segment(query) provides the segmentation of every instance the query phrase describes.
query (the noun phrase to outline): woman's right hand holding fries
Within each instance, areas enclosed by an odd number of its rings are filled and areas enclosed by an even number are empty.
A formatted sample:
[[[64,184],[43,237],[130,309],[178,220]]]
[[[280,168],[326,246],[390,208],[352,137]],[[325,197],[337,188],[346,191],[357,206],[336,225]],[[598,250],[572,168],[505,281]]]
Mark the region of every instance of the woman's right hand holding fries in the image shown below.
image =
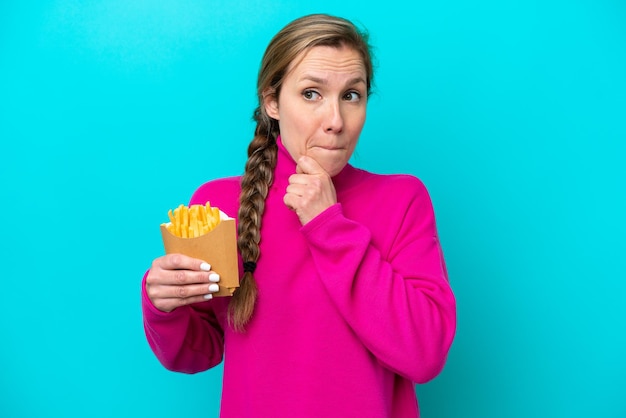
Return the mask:
[[[214,293],[219,290],[218,282],[220,278],[218,274],[211,270],[211,266],[204,261],[180,254],[168,254],[154,260],[146,280],[146,289],[149,299],[156,308],[164,312],[170,312],[179,307],[194,303],[206,301],[212,298]]]

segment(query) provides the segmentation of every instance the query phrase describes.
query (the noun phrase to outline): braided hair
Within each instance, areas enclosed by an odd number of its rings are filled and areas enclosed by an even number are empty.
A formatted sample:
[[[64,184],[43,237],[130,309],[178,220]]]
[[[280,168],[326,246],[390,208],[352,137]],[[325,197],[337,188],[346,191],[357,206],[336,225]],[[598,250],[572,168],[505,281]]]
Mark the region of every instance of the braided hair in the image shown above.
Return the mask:
[[[241,191],[239,200],[237,245],[244,263],[244,274],[240,281],[240,286],[235,292],[228,308],[228,321],[231,327],[242,333],[252,316],[259,291],[253,274],[260,257],[261,225],[267,195],[273,180],[277,157],[277,139],[280,133],[278,121],[268,116],[265,109],[265,104],[272,100],[278,101],[280,90],[284,79],[290,69],[297,65],[302,53],[315,46],[350,47],[361,54],[367,75],[367,93],[370,94],[373,78],[373,63],[367,33],[360,30],[351,22],[343,18],[322,14],[315,14],[302,17],[291,22],[275,35],[268,46],[262,59],[257,82],[257,95],[259,103],[252,116],[256,123],[255,134],[248,148],[248,158],[241,180]]]

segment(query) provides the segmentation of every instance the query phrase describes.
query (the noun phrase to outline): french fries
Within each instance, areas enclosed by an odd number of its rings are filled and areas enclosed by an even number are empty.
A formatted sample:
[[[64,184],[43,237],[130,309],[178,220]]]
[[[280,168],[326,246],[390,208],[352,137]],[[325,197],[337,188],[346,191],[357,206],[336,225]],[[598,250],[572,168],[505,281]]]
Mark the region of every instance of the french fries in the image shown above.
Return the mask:
[[[220,222],[220,213],[219,208],[211,207],[209,201],[204,205],[192,205],[188,207],[184,205],[180,205],[172,211],[171,208],[168,212],[170,223],[164,225],[169,232],[178,237],[183,238],[193,238],[198,237],[207,233],[214,229]]]

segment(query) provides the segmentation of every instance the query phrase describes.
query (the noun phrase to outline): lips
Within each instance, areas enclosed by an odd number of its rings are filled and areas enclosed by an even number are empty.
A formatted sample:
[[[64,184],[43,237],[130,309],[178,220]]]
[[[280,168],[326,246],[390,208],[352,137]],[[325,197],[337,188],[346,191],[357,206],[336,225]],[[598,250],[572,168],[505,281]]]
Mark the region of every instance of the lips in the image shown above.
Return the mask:
[[[340,150],[344,149],[343,147],[335,146],[321,146],[317,145],[319,146],[315,146],[312,148],[317,148],[330,151]]]

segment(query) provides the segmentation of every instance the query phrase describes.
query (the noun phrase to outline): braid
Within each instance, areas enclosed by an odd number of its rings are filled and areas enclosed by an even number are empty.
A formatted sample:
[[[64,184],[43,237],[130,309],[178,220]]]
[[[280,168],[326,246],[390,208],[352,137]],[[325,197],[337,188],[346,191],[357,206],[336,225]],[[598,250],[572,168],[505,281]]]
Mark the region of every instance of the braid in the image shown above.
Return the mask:
[[[349,47],[360,53],[367,75],[367,92],[369,96],[373,72],[372,58],[366,32],[362,32],[348,20],[328,15],[314,14],[297,19],[285,27],[272,39],[263,56],[257,79],[257,95],[259,106],[255,109],[253,118],[256,122],[255,135],[248,148],[248,158],[242,178],[238,217],[238,249],[244,263],[244,272],[240,284],[229,304],[228,313],[228,323],[235,331],[244,331],[253,313],[258,291],[254,277],[254,271],[260,256],[260,231],[267,195],[273,180],[278,151],[276,140],[280,132],[278,120],[270,118],[264,105],[273,104],[277,105],[282,84],[291,67],[304,52],[316,46]]]
[[[237,242],[238,248],[244,262],[254,264],[258,261],[260,254],[259,250],[261,221],[269,188],[273,181],[273,174],[277,156],[277,147],[275,137],[277,129],[276,123],[263,115],[258,107],[255,113],[257,126],[254,137],[248,148],[248,158],[241,181],[240,205],[238,215],[238,237]],[[243,332],[252,315],[258,292],[252,269],[245,269],[239,285],[229,305],[228,316],[229,323],[236,331]]]

